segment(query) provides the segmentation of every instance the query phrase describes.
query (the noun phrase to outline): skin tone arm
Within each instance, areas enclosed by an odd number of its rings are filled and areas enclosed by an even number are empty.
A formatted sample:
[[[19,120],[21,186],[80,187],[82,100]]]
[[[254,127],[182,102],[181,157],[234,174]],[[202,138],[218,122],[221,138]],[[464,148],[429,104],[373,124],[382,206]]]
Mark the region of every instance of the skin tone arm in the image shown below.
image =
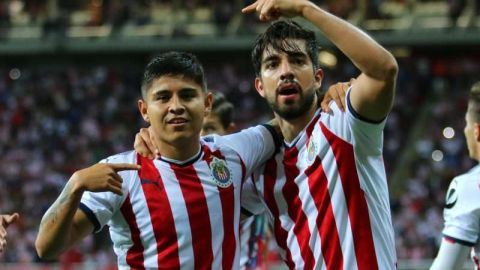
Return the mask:
[[[310,21],[351,60],[362,73],[356,80],[353,85],[353,90],[350,96],[351,103],[356,112],[368,119],[376,121],[381,120],[388,114],[392,106],[394,94],[396,76],[398,71],[398,66],[394,57],[386,50],[362,31],[349,23],[321,9],[314,4],[306,0],[259,0],[241,10],[245,13],[258,12],[260,20],[266,21],[278,19],[280,16],[289,17],[301,16]]]
[[[7,232],[6,230],[8,226],[14,223],[19,219],[19,214],[17,213],[13,213],[15,214],[7,215],[9,214],[4,215],[0,215],[0,253],[4,251],[6,247],[7,243],[6,236],[7,238]]]
[[[128,170],[137,170],[141,167],[136,164],[129,164],[125,163],[113,164],[99,163],[85,169],[75,172],[69,180],[64,189],[52,206],[47,211],[43,217],[41,222],[39,232],[35,244],[38,255],[42,258],[49,259],[55,259],[64,251],[93,231],[94,227],[83,211],[78,209],[82,195],[85,191],[98,192],[112,192],[118,195],[122,195],[122,179],[118,173],[119,171]]]
[[[158,148],[154,145],[155,140],[153,131],[150,131],[151,127],[147,128],[141,128],[139,132],[135,135],[134,148],[139,154],[143,156],[151,159],[158,158],[160,155]],[[330,86],[325,95],[320,105],[323,111],[330,112],[329,103],[333,100],[343,112],[345,109],[345,96],[348,89],[355,81],[354,79],[351,79],[350,82],[340,82]],[[281,131],[278,124],[277,120],[273,120],[268,123],[273,126],[280,135]]]
[[[451,270],[460,269],[465,261],[468,257],[471,247],[459,244],[460,243],[450,242],[446,239],[442,239],[441,245],[439,249],[438,253],[430,269],[431,270]]]

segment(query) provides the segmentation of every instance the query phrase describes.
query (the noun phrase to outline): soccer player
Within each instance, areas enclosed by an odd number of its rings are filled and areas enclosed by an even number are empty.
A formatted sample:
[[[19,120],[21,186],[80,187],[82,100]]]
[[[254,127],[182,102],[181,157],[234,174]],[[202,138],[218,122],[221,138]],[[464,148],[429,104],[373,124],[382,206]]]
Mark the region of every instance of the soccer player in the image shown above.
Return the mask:
[[[480,165],[477,165],[469,171],[454,178],[451,183],[447,192],[446,202],[444,210],[444,221],[443,238],[437,256],[429,270],[450,270],[461,269],[470,252],[476,269],[480,269],[480,241],[479,237],[480,233],[480,208],[479,191]],[[470,157],[476,161],[480,161],[480,80],[471,87],[467,111],[465,115],[466,124],[464,130],[467,145]]]
[[[311,22],[328,39],[349,58],[361,73],[352,84],[345,98],[347,110],[343,112],[333,103],[329,112],[317,110],[317,93],[323,78],[323,72],[318,66],[318,44],[314,33],[291,21],[278,21],[273,23],[257,38],[252,53],[252,59],[256,75],[255,86],[260,95],[265,99],[273,110],[284,138],[284,146],[255,173],[252,181],[244,184],[254,186],[260,196],[261,205],[254,200],[242,200],[243,209],[255,215],[266,208],[282,256],[290,269],[396,269],[396,256],[386,176],[382,155],[384,126],[393,102],[398,65],[395,59],[391,54],[358,28],[305,0],[260,0],[244,8],[243,13],[258,12],[260,19],[266,21],[284,17],[300,16]]]
[[[262,198],[274,227],[274,234],[284,259],[290,269],[396,269],[396,256],[386,177],[382,155],[384,125],[392,105],[398,66],[394,57],[366,34],[347,22],[323,10],[311,2],[304,0],[259,0],[243,9],[244,13],[257,12],[262,21],[274,20],[281,16],[288,17],[300,16],[309,21],[346,55],[361,72],[353,83],[346,97],[347,109],[343,114],[334,103],[330,113],[317,111],[315,90],[320,87],[324,74],[317,64],[318,46],[314,33],[291,21],[276,21],[256,40],[252,53],[252,59],[256,75],[255,86],[260,95],[265,98],[272,108],[285,140],[284,147],[272,158],[265,163],[263,170],[257,171],[253,182]],[[255,206],[241,205],[255,214]]]
[[[6,230],[8,226],[16,222],[19,218],[20,217],[18,213],[13,213],[15,214],[10,214],[0,215],[0,252],[3,252],[6,248],[7,242],[6,238],[7,236],[7,232]]]
[[[239,246],[240,192],[243,182],[258,164],[262,163],[275,152],[275,135],[269,126],[257,126],[229,136],[222,137],[214,135],[199,139],[204,117],[210,111],[212,98],[206,91],[206,82],[202,66],[195,56],[187,53],[169,52],[154,58],[146,67],[142,82],[142,99],[137,102],[143,119],[150,124],[161,156],[155,160],[146,159],[131,151],[112,156],[91,167],[75,172],[58,198],[43,217],[36,242],[37,253],[43,258],[55,258],[64,250],[90,233],[99,230],[107,223],[110,227],[110,234],[118,260],[119,269],[239,269]]]

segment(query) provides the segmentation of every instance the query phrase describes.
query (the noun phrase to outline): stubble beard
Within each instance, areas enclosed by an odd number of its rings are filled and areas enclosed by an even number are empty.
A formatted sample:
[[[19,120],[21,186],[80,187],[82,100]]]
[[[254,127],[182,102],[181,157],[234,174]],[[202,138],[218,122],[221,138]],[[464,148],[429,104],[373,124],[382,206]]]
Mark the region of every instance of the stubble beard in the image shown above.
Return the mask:
[[[316,92],[312,89],[308,89],[307,91],[302,91],[300,94],[300,100],[297,102],[283,104],[283,109],[277,101],[277,97],[275,95],[275,99],[268,102],[273,111],[282,118],[286,120],[291,120],[296,119],[304,115],[311,107],[313,103]],[[303,92],[306,95],[302,95]]]

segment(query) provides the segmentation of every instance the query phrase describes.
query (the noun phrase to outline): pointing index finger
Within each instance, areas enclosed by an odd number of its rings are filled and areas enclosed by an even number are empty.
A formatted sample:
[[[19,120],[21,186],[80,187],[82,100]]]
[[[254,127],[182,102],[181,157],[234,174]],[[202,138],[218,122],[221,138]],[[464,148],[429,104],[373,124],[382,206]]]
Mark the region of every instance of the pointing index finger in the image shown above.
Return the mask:
[[[131,163],[112,163],[108,165],[112,166],[110,167],[113,169],[118,172],[118,171],[133,170],[138,170],[142,167],[140,165]]]
[[[246,7],[245,6],[242,10],[242,13],[248,13],[255,12],[256,10],[257,4],[258,6],[258,1],[255,1],[255,2]]]

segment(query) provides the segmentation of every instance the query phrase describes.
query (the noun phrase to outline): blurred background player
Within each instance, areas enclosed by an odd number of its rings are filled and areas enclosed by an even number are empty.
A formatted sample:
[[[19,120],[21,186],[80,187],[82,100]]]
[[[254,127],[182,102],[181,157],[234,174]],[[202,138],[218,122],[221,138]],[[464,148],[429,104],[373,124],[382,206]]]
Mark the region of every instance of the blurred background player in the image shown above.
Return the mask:
[[[12,224],[18,221],[19,217],[19,213],[13,213],[15,214],[10,214],[0,215],[0,252],[2,252],[6,249],[7,245],[7,227]]]
[[[480,269],[480,196],[480,165],[477,164],[474,168],[467,172],[454,178],[451,183],[447,192],[446,201],[444,208],[444,225],[442,241],[437,255],[430,270],[454,270],[462,268],[468,255],[471,254],[472,260],[476,269]],[[465,123],[464,134],[468,149],[469,156],[477,162],[480,162],[480,82],[476,82],[471,88],[468,103],[467,111],[465,114]]]

